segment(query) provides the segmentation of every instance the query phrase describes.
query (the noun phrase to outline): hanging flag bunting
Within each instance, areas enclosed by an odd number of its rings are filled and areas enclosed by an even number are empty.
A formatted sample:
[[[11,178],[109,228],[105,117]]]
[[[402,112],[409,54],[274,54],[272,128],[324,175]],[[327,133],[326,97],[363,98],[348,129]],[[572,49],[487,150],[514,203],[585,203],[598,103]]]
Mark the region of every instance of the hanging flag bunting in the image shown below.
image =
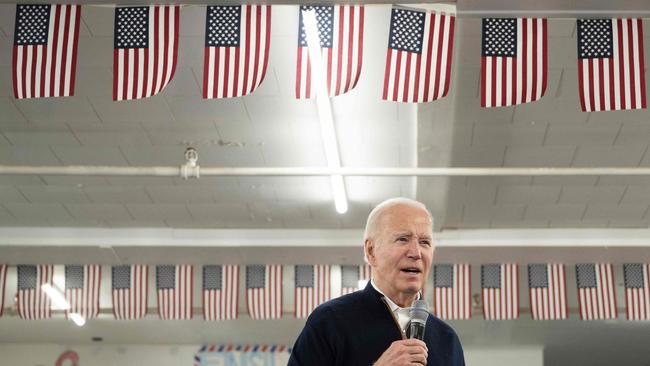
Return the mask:
[[[434,289],[433,314],[440,318],[448,320],[467,319],[471,319],[471,269],[469,264],[440,264],[434,266]]]
[[[203,315],[205,320],[224,320],[237,319],[238,315],[239,275],[239,266],[235,265],[205,265],[203,269]]]
[[[646,108],[642,19],[624,19],[577,19],[578,41],[578,73],[580,102],[582,110],[587,112]]]
[[[164,6],[115,7],[113,100],[118,101],[146,98],[157,94],[165,88],[173,78],[177,62],[180,5]]]
[[[78,314],[86,320],[94,318],[98,315],[100,306],[101,267],[98,265],[65,265],[65,297],[71,307],[65,311],[66,319],[70,319],[70,314],[74,313]]]
[[[576,264],[576,271],[578,294],[578,298],[581,320],[615,319],[617,315],[613,273],[611,264]]]
[[[278,319],[282,317],[282,271],[283,269],[281,265],[251,265],[246,267],[246,288],[247,304],[249,315],[254,319]]]
[[[141,319],[146,315],[148,306],[148,267],[145,265],[122,265],[122,266],[112,266],[112,305],[114,317],[120,320],[130,320]]]
[[[341,267],[341,295],[349,294],[358,290],[362,290],[370,279],[371,275],[371,270],[369,265],[345,265]]]
[[[564,265],[560,264],[528,264],[528,271],[529,292],[531,315],[534,320],[549,320],[568,319],[568,314],[566,292],[566,278]]]
[[[443,13],[421,11],[399,7],[392,7],[383,92],[383,99],[400,102],[429,102],[446,96],[449,88],[453,47],[455,16]]]
[[[156,267],[157,291],[157,303],[159,316],[163,320],[187,320],[192,319],[193,311],[193,267],[190,265],[161,265]]]
[[[48,295],[43,291],[42,286],[47,284],[53,287],[53,275],[54,269],[52,265],[19,265],[17,268],[17,311],[21,319],[46,319],[51,317],[51,301]]]
[[[207,6],[204,59],[203,84],[203,99],[240,97],[251,93],[263,82],[267,69],[270,41],[271,15],[271,5],[238,5],[234,6]]]
[[[17,4],[16,11],[13,56],[12,66],[14,95],[16,99],[32,98],[70,96],[74,95],[75,78],[79,29],[81,9],[80,5],[39,5]]]
[[[305,318],[319,305],[331,298],[330,273],[330,265],[297,265],[295,268],[295,289],[294,293],[295,313],[295,318]]]
[[[0,317],[3,315],[4,311],[4,306],[5,290],[7,274],[7,265],[0,265]]]
[[[650,268],[649,264],[634,263],[630,264],[624,264],[624,274],[626,305],[627,320],[648,320],[650,313]]]
[[[515,319],[519,317],[518,267],[518,264],[487,264],[481,266],[481,281],[482,293],[483,315],[485,320],[502,320]]]
[[[545,92],[547,83],[547,20],[535,18],[484,18],[482,22],[481,94],[481,107],[500,107],[532,102],[541,99]]]
[[[297,56],[296,79],[296,98],[301,99],[313,98],[316,94],[312,81],[314,71],[311,66],[306,30],[303,17],[305,12],[313,12],[316,17],[317,27],[320,43],[319,47],[323,66],[322,74],[327,86],[328,95],[332,97],[343,94],[351,90],[356,86],[361,72],[363,51],[364,9],[363,5],[335,5],[331,6],[299,6],[299,34]]]

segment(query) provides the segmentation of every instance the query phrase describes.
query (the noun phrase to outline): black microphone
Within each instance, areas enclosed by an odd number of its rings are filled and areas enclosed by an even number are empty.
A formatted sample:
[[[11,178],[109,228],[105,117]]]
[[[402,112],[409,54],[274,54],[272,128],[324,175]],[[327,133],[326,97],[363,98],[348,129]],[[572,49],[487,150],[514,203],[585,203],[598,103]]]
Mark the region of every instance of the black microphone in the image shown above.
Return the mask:
[[[429,315],[427,302],[423,300],[416,300],[413,304],[409,311],[409,315],[411,318],[409,325],[409,338],[413,339],[424,340],[425,329],[428,316]]]

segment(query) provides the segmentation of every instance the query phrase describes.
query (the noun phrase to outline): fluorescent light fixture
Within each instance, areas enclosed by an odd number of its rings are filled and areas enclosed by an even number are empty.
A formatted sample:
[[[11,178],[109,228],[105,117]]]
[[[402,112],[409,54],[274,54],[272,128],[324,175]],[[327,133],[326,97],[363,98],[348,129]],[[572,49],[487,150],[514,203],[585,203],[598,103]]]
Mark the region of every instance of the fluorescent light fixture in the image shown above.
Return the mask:
[[[43,284],[41,287],[42,289],[50,298],[55,308],[62,310],[67,310],[71,307],[68,302],[63,295],[60,290],[54,287],[49,284]]]
[[[320,40],[318,33],[317,23],[315,10],[311,10],[302,12],[306,35],[312,76],[312,81],[315,92],[316,98],[317,109],[328,167],[333,168],[340,168],[341,164],[336,134],[330,101],[324,75],[324,69],[321,57]],[[344,181],[342,175],[332,175],[331,182],[336,211],[340,214],[347,212],[348,205]]]
[[[82,327],[86,322],[85,318],[83,318],[80,314],[76,313],[70,313],[69,317],[77,326]]]
[[[368,280],[359,280],[358,283],[358,289],[363,289],[367,286]]]

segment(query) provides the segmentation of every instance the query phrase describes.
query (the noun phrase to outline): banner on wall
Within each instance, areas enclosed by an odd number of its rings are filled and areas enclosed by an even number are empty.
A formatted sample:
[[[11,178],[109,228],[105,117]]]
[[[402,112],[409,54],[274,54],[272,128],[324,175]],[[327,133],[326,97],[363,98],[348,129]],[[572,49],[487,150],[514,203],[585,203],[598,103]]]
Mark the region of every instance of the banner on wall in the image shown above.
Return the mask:
[[[194,366],[272,366],[287,365],[291,349],[285,346],[249,345],[241,345],[237,346],[231,345],[222,345],[220,346],[213,345],[201,347],[194,357]]]

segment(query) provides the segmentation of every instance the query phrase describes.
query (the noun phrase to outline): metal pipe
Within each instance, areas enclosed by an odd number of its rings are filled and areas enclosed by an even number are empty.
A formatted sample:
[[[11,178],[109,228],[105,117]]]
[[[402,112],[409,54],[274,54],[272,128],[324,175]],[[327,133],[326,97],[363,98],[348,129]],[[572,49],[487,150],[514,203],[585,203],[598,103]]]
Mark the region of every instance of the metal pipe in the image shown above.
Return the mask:
[[[200,176],[329,176],[333,175],[352,176],[419,176],[423,177],[468,176],[650,176],[650,167],[412,167],[373,167],[367,168],[345,167],[338,168],[318,167],[202,167],[196,166],[197,173],[200,168]],[[103,166],[14,166],[0,165],[0,175],[67,175],[76,176],[162,176],[181,177],[181,167],[167,166],[135,167]]]

